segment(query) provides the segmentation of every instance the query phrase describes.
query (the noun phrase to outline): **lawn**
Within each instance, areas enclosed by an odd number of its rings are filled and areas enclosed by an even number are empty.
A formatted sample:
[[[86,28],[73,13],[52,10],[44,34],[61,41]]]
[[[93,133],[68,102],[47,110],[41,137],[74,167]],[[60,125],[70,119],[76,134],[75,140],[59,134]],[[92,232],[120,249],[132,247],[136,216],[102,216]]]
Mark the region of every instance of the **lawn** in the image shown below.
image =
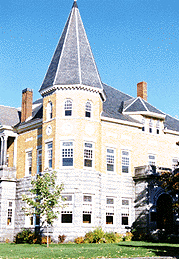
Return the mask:
[[[58,244],[51,244],[49,248],[46,247],[46,245],[40,245],[18,244],[0,244],[0,259],[17,259],[21,258],[29,259],[36,258],[40,259],[73,258],[100,258],[104,257],[109,258],[142,257],[165,256],[174,256],[179,255],[179,244],[153,243],[132,241],[130,242],[123,242],[112,244]]]

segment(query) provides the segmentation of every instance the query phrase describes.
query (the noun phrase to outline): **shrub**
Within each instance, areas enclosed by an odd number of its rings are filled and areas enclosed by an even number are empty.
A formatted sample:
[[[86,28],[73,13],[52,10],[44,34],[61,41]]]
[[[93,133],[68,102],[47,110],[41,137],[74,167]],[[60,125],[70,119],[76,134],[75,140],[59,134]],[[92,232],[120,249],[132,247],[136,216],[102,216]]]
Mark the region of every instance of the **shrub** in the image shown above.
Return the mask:
[[[126,235],[124,237],[124,241],[131,241],[133,236],[134,235],[130,232],[126,232]]]
[[[37,233],[30,231],[32,230],[27,229],[23,229],[22,231],[18,233],[15,237],[15,243],[18,244],[27,243],[32,244],[41,243],[41,239],[40,234],[35,234]]]
[[[84,237],[78,237],[75,239],[75,243],[79,244],[84,243]]]
[[[105,237],[105,234],[101,227],[97,227],[93,232],[93,243],[97,243]]]
[[[41,240],[42,245],[43,244],[47,244],[47,236],[43,236]],[[49,235],[48,240],[49,245],[51,242],[51,237]]]
[[[115,233],[113,232],[109,232],[111,233],[105,233],[105,238],[107,242],[108,243],[116,243],[117,241],[117,237]]]
[[[66,237],[64,234],[63,235],[59,235],[58,237],[59,243],[63,243],[65,241]]]
[[[123,241],[123,234],[115,233],[116,237],[116,243]]]
[[[93,232],[91,231],[85,234],[84,243],[93,243]]]

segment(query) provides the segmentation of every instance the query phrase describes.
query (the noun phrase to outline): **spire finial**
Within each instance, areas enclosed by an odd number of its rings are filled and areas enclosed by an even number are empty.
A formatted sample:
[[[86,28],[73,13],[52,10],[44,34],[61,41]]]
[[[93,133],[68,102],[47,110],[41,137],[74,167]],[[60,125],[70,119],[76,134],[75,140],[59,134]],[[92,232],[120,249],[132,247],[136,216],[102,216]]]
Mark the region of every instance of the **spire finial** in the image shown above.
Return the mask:
[[[74,7],[78,8],[77,1],[78,0],[74,0],[73,7]]]

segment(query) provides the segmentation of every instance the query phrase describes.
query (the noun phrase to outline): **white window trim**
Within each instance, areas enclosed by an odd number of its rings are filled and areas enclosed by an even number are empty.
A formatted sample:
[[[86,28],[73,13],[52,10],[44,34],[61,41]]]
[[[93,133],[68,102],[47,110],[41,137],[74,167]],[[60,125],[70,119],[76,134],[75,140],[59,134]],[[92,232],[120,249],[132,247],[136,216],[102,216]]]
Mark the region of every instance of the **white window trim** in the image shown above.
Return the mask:
[[[66,98],[63,102],[63,117],[68,117],[66,118],[71,117],[72,117],[74,112],[74,106],[73,108],[74,105],[73,100],[70,98]],[[72,106],[71,115],[70,116],[66,116],[65,113],[66,109],[65,111],[65,103],[68,99],[69,100],[72,102]]]
[[[91,120],[93,119],[93,104],[91,100],[87,100],[85,103],[85,114],[86,116],[86,105],[88,101],[91,105],[91,114],[90,112],[91,116],[90,117],[86,117],[85,115],[85,117],[86,119]]]
[[[111,205],[107,204],[107,198],[111,198],[115,201],[114,202],[113,206],[110,207],[114,207],[113,223],[114,224],[106,224],[106,216],[108,215],[105,215],[105,226],[107,227],[111,227],[116,226],[116,198],[113,196],[106,196],[106,207]],[[107,207],[106,209],[106,214],[107,212]]]
[[[53,150],[54,146],[53,148],[54,144],[53,146],[53,141],[47,141],[49,142],[45,142],[45,169],[48,168],[49,169],[53,169],[51,168],[49,168],[48,161],[49,161],[48,158],[47,150],[49,149],[47,149],[48,145],[48,144],[52,143],[52,166],[53,168]]]
[[[62,216],[62,212],[65,211],[71,211],[71,210],[68,209],[71,209],[67,207],[69,206],[64,206],[64,208],[61,208],[60,211],[59,222],[61,226],[70,226],[74,225],[74,194],[72,193],[62,193],[62,196],[72,196],[72,199],[71,204],[72,202],[71,208],[72,206],[72,223],[62,223],[61,216]],[[62,205],[65,205],[67,202],[68,201],[62,201]],[[69,214],[71,214],[70,212]]]
[[[95,143],[91,141],[84,141],[83,144],[83,169],[90,170],[94,170],[95,168]],[[89,167],[85,166],[85,159],[84,155],[85,143],[93,144],[92,145],[92,167]]]
[[[25,151],[25,176],[28,177],[26,176],[31,176],[31,174],[29,174],[28,159],[28,153],[30,153],[31,151],[32,155],[32,159],[31,163],[33,163],[33,151],[32,153],[33,149],[31,148],[27,149]],[[32,168],[32,165],[31,166]],[[32,171],[31,172],[32,174]]]
[[[95,195],[90,193],[83,193],[82,200],[82,226],[92,226],[94,223],[94,203]],[[83,207],[84,209],[83,205],[85,202],[83,200],[84,196],[91,196],[92,198],[92,213],[90,214],[91,216],[91,223],[83,223],[83,210],[84,212]]]
[[[151,152],[149,153],[148,154],[148,165],[150,165],[149,160],[150,162],[149,157],[149,155],[151,155],[155,157],[155,167],[157,165],[157,161],[156,156],[157,158],[156,153]],[[151,161],[152,161],[152,160],[151,159]]]
[[[127,148],[123,149],[121,149],[121,171],[122,175],[131,175],[131,153],[129,149]],[[122,151],[130,152],[129,153],[129,166],[128,173],[123,173],[122,170],[122,165],[123,167],[122,163],[122,159],[123,155],[122,156]]]
[[[15,208],[15,204],[13,200],[9,200],[7,201],[7,205],[6,220],[6,224],[7,228],[14,228],[14,218],[15,210],[14,212]],[[8,209],[12,209],[12,221],[10,225],[7,224],[8,218]],[[12,202],[12,207],[9,206],[9,202]]]
[[[74,144],[74,140],[68,139],[66,140],[61,140],[60,143],[60,168],[63,169],[73,169],[74,167],[74,149],[75,145]],[[73,146],[73,166],[63,166],[62,163],[63,162],[62,159],[63,161],[62,156],[63,143],[66,142],[72,142],[73,144],[72,148]]]
[[[53,119],[53,103],[50,101],[49,101],[46,108],[46,121],[49,121]],[[52,116],[50,119],[50,115],[52,112]]]
[[[121,200],[121,214],[120,212],[121,218],[121,227],[125,228],[126,226],[128,226],[126,227],[131,226],[131,198],[126,198],[122,197]],[[128,225],[122,225],[122,208],[126,205],[122,205],[122,200],[128,200],[129,202],[128,209],[129,207]]]
[[[111,173],[116,173],[116,148],[110,146],[106,146],[106,172],[110,174]],[[108,171],[107,168],[107,156],[108,152],[107,154],[107,149],[111,149],[114,150],[114,171]]]
[[[39,152],[41,149],[41,168],[42,166],[42,146],[38,146],[40,147],[37,147],[37,174],[42,173],[42,169],[41,172],[38,172],[38,163],[39,159],[38,161],[39,156]]]

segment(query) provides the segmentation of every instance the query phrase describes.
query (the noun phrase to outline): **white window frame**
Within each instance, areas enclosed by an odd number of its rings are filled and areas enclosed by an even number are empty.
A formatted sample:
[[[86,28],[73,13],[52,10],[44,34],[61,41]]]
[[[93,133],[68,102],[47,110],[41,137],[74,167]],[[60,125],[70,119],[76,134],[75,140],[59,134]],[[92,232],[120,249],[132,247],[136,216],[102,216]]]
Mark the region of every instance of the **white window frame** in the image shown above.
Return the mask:
[[[62,141],[61,142],[61,158],[60,162],[61,160],[60,167],[63,168],[73,168],[74,166],[74,141],[70,140],[64,140]],[[66,159],[64,158],[68,159],[68,158],[70,159],[71,158],[73,162],[73,165],[63,165],[63,159]],[[68,143],[69,145],[66,144]]]
[[[39,214],[38,216],[34,213],[34,210],[36,209],[32,208],[32,214],[27,216],[26,214],[25,217],[25,227],[32,228],[34,228],[36,226],[40,226],[40,221],[38,225],[36,223],[36,218],[39,216],[40,218]],[[26,208],[29,208],[29,205],[26,204]],[[31,222],[32,219],[32,224],[30,224]]]
[[[25,168],[25,176],[31,176],[32,174],[32,160],[33,162],[32,155],[32,150],[33,152],[32,148],[25,150],[26,154],[24,155],[26,155]],[[31,171],[29,170],[30,168],[30,161],[31,163]],[[29,154],[30,155],[31,153],[31,160],[30,158]]]
[[[73,225],[74,219],[74,194],[66,193],[67,194],[62,194],[62,198],[64,198],[68,196],[69,197],[71,197],[71,200],[62,201],[62,206],[64,206],[62,209],[61,207],[60,223],[60,224],[64,226],[65,225],[70,226],[68,225]],[[72,222],[66,223],[68,222],[62,222],[62,215],[73,215],[71,216],[72,218]]]
[[[82,224],[85,225],[90,226],[88,225],[93,225],[93,213],[94,215],[93,209],[94,199],[94,195],[85,193],[83,193],[83,198],[82,202],[83,200],[82,208]],[[85,215],[90,215],[91,221],[90,223],[86,222],[84,222],[84,218],[83,217]],[[84,201],[85,196],[87,197],[91,197],[91,201]]]
[[[41,148],[37,148],[37,174],[41,175],[42,171],[42,146]],[[41,170],[39,170],[39,168],[41,165]]]
[[[149,153],[148,156],[148,165],[152,165],[156,166],[156,154],[152,153]],[[153,156],[154,158],[155,159],[152,158]]]
[[[144,118],[142,118],[142,125],[143,123],[142,131],[145,132],[146,128],[146,119]]]
[[[149,121],[149,133],[152,134],[153,132],[153,120],[151,118]]]
[[[125,226],[123,227],[130,226],[131,224],[131,199],[129,198],[121,198],[121,226]],[[128,224],[123,224],[123,217],[127,217],[128,219]],[[128,203],[128,205],[123,203],[125,202],[123,201],[127,201]]]
[[[127,149],[122,149],[121,152],[121,168],[122,174],[129,175],[131,172],[131,162],[130,151]],[[126,172],[123,172],[123,166],[126,166],[124,167],[128,166],[128,170],[127,174]],[[122,152],[126,152],[129,154],[127,155],[126,155]],[[129,161],[127,164],[127,160]]]
[[[172,170],[173,170],[178,167],[177,164],[177,163],[179,160],[179,158],[177,157],[172,157]]]
[[[14,201],[10,200],[8,200],[7,203],[7,213],[6,220],[6,224],[8,228],[13,228],[14,226]],[[10,221],[8,220],[11,219]]]
[[[92,117],[92,102],[88,100],[85,104],[85,118],[91,119]],[[91,116],[86,116],[89,115]],[[89,103],[89,107],[88,105]]]
[[[53,117],[53,105],[51,101],[49,101],[47,105],[47,121],[51,120]]]
[[[48,141],[50,142],[46,142],[45,145],[45,168],[47,168],[52,169],[53,165],[53,141]],[[50,154],[49,150],[52,150],[52,155],[50,160],[50,156],[49,152]],[[52,160],[52,165],[50,168],[49,164],[49,161]],[[52,148],[48,148],[48,144],[49,145],[52,144]]]
[[[110,196],[106,196],[106,213],[105,222],[106,226],[110,226],[109,227],[117,225],[116,224],[116,206],[115,197]],[[107,218],[108,216],[113,217],[113,223],[111,224],[107,224]],[[113,199],[113,203],[107,203],[109,199]]]
[[[160,134],[160,120],[157,120],[156,123],[156,133],[157,135]]]
[[[111,147],[106,147],[106,171],[109,173],[113,173],[111,172],[115,173],[116,171],[116,149]],[[113,165],[113,170],[108,170],[108,165]]]
[[[64,116],[67,117],[71,117],[73,114],[73,102],[70,98],[66,98],[68,99],[65,99],[64,104]],[[72,113],[70,114],[68,116],[68,113]]]
[[[90,141],[84,141],[83,157],[83,161],[84,169],[94,169],[95,161],[94,147],[94,143]],[[85,164],[85,160],[87,160],[91,161],[92,166],[86,166]],[[89,145],[92,145],[92,147],[91,147]],[[89,147],[87,147],[87,145],[89,146]]]

